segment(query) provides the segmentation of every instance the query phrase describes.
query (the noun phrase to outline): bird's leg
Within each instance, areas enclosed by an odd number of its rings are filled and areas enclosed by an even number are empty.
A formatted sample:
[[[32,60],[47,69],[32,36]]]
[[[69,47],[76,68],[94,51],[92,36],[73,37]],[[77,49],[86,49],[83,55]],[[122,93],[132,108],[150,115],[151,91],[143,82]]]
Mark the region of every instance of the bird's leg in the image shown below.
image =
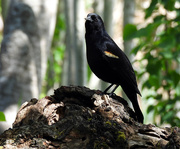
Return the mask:
[[[112,96],[114,92],[118,87],[120,85],[116,85],[109,95],[110,96]]]
[[[112,84],[106,88],[103,93],[106,94],[107,92],[114,84]]]
[[[116,85],[112,91],[111,92],[110,94],[109,92],[109,96],[112,96],[114,92],[118,87],[120,85]],[[107,91],[115,84],[112,84],[108,87],[107,87],[103,93],[106,94],[107,94]]]

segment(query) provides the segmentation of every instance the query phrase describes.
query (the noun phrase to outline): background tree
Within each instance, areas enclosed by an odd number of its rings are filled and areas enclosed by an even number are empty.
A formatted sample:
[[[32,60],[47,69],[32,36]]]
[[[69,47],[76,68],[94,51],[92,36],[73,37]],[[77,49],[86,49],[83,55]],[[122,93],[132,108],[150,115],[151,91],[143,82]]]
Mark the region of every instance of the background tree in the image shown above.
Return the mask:
[[[135,22],[134,23],[135,17],[135,9],[136,4],[135,0],[124,0],[123,15],[123,30],[124,28],[127,24],[134,24]],[[125,53],[128,57],[131,63],[133,62],[133,56],[131,52],[131,51],[134,47],[134,43],[133,40],[124,40],[123,44],[124,48],[124,51]],[[128,102],[128,104],[132,105],[131,101],[130,103],[125,93],[123,92],[122,91],[123,98],[127,100]]]
[[[124,4],[123,13],[124,11],[123,15],[124,13],[123,18],[123,26],[124,26],[128,24],[134,24],[135,14],[135,7],[136,9],[135,4],[136,6],[135,0],[124,0]],[[124,51],[128,57],[131,62],[132,62],[132,56],[131,51],[134,46],[134,45],[132,40],[127,40],[129,41],[124,41]]]
[[[73,84],[74,85],[84,85],[86,84],[87,76],[87,69],[85,53],[85,49],[84,32],[84,17],[81,16],[85,15],[84,13],[85,7],[84,2],[83,0],[64,0],[65,11],[66,31],[66,49],[64,59],[64,63],[62,75],[62,84],[65,85],[69,85]]]
[[[57,0],[50,3],[48,0],[43,2],[39,1],[11,0],[9,7],[4,7],[10,9],[2,11],[7,12],[7,18],[3,20],[5,20],[4,36],[1,47],[0,60],[0,97],[1,101],[0,106],[0,111],[3,111],[5,113],[7,122],[1,123],[1,130],[11,126],[12,122],[13,122],[18,108],[18,104],[25,102],[25,99],[30,99],[33,97],[38,97],[41,91],[42,80],[45,74],[47,62],[47,59],[50,47],[55,23],[56,15]]]

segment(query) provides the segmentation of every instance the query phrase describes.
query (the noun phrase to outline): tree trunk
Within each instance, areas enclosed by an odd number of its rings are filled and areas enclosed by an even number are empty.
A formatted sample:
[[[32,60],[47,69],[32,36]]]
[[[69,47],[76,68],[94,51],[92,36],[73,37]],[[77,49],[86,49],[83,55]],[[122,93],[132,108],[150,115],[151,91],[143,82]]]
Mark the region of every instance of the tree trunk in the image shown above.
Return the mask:
[[[0,132],[4,129],[10,128],[13,121],[18,108],[18,104],[20,104],[33,97],[39,97],[41,86],[42,80],[45,74],[46,68],[47,58],[51,44],[52,37],[55,24],[57,0],[54,1],[49,4],[48,0],[42,2],[34,0],[33,1],[21,0],[11,0],[5,24],[4,32],[4,36],[1,47],[0,60],[0,97],[1,101],[0,106],[0,111],[3,111],[5,113],[7,122],[0,122]],[[53,7],[53,9],[48,7]]]
[[[70,82],[75,84],[76,79],[75,76],[76,72],[75,56],[73,44],[73,27],[74,27],[73,24],[73,0],[64,0],[65,12],[66,30],[66,46],[65,55],[63,63],[62,80],[62,84],[65,85],[66,85],[70,84]]]
[[[113,10],[115,1],[109,0],[104,0],[104,12],[103,16],[104,20],[104,23],[106,30],[111,37],[113,37],[113,31],[114,27],[113,22],[114,22],[113,15]]]
[[[114,23],[113,14],[113,10],[115,1],[113,0],[114,1],[110,0],[104,0],[104,8],[103,10],[104,14],[103,12],[104,24],[107,32],[113,39],[113,28],[114,30],[113,21]],[[102,81],[100,81],[101,88],[99,89],[104,90],[108,87],[109,83]]]
[[[77,57],[77,79],[78,85],[86,85],[87,81],[87,64],[86,60],[85,43],[85,37],[84,39],[85,29],[84,24],[85,20],[84,17],[82,17],[85,13],[85,7],[84,0],[75,0],[74,9],[74,22],[77,22],[74,24],[74,28],[75,34],[74,32],[75,45],[75,49]]]
[[[84,1],[82,0],[64,0],[65,6],[66,26],[66,48],[64,62],[62,76],[62,84],[65,85],[73,84],[74,85],[85,85],[86,83],[87,77],[86,60],[85,51],[84,32],[84,18],[82,17],[84,13]]]
[[[120,97],[116,96],[110,97],[107,95],[102,95],[102,91],[92,90],[85,87],[64,86],[54,91],[54,95],[50,97],[47,96],[41,100],[33,99],[29,102],[24,103],[21,107],[18,113],[12,129],[6,131],[0,135],[0,146],[7,148],[46,148],[77,149],[121,149],[131,148],[129,149],[156,148],[173,149],[180,148],[180,129],[176,127],[172,128],[159,128],[151,124],[145,125],[137,122],[135,114],[128,106],[126,101]]]
[[[104,21],[104,14],[103,16],[104,12],[104,4],[105,0],[97,0],[99,1],[95,0],[94,0],[93,4],[94,12],[98,14],[100,17],[101,15],[101,17]]]
[[[1,4],[2,14],[3,21],[5,22],[5,18],[7,17],[7,13],[9,8],[9,4],[11,0],[1,0]]]
[[[135,8],[135,0],[124,0],[124,17],[123,22],[124,26],[123,24],[124,27],[126,24],[134,24],[134,20]],[[133,47],[134,47],[133,42],[134,41],[130,40],[128,41],[124,41],[124,51],[128,57],[130,61],[132,61],[132,57],[133,58],[131,54],[130,54]]]
[[[124,0],[124,10],[123,8],[124,13],[123,22],[123,26],[125,26],[127,24],[133,24],[134,22],[135,6],[135,0]],[[132,48],[134,47],[133,40],[128,40],[130,41],[124,41],[124,51],[128,58],[129,58],[130,62],[134,61],[133,60],[133,57],[131,53]],[[125,93],[123,92],[122,91],[123,98],[128,99]],[[129,104],[131,104],[130,101]]]

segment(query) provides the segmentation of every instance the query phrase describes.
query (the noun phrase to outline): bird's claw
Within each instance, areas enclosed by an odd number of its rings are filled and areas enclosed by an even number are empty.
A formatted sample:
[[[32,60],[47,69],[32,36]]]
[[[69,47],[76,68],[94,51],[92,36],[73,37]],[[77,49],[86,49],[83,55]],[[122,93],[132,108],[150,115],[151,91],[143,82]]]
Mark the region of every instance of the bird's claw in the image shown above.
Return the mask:
[[[109,93],[103,92],[102,95],[106,94],[107,95],[110,97],[112,97],[116,95],[115,93]]]

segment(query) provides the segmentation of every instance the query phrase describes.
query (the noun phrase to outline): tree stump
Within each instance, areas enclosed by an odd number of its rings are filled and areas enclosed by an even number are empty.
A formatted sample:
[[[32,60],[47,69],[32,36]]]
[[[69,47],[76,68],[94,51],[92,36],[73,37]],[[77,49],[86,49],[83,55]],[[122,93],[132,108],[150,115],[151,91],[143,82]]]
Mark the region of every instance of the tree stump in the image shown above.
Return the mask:
[[[63,86],[55,90],[54,95],[45,97],[45,98],[39,100],[35,99],[31,99],[31,101],[24,103],[21,107],[18,113],[12,129],[9,129],[0,135],[0,148],[37,148],[82,149],[118,149],[129,148],[131,149],[154,148],[175,149],[180,148],[180,129],[176,127],[172,128],[159,128],[151,124],[145,125],[137,122],[135,114],[131,108],[129,108],[127,102],[119,96],[114,95],[110,97],[107,95],[103,95],[101,91],[95,90],[91,90],[85,87],[75,86]]]

